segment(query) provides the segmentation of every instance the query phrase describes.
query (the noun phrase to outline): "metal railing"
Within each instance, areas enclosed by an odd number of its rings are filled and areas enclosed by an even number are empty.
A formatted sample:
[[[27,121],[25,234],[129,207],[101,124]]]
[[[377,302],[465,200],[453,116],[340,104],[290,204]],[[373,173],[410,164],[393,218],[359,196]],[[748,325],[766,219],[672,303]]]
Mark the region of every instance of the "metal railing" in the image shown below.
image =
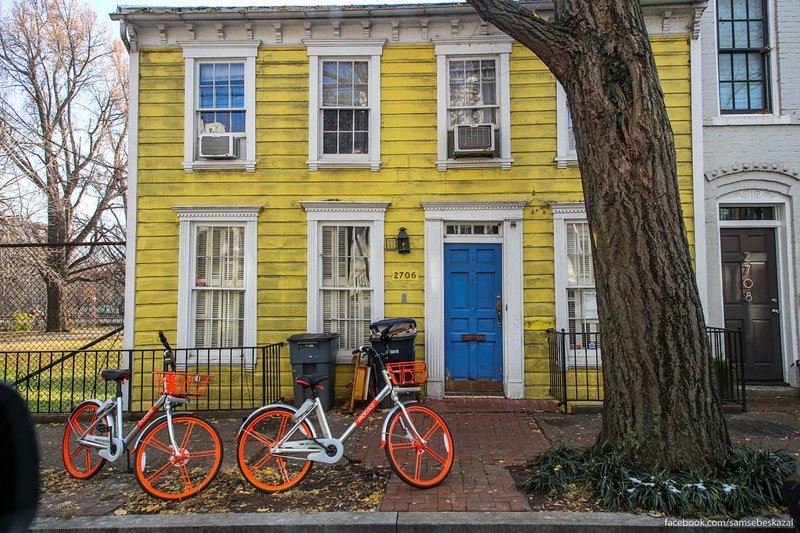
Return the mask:
[[[138,412],[147,410],[161,393],[160,386],[151,372],[163,370],[163,349],[147,350],[73,350],[51,351],[12,351],[0,352],[0,379],[17,388],[33,414],[66,413],[83,400],[90,398],[104,399],[112,396],[116,389],[115,383],[104,381],[100,376],[100,371],[110,368],[134,368],[133,376],[125,385],[129,411]],[[239,410],[250,410],[281,399],[280,364],[282,343],[256,347],[213,349],[174,349],[179,371],[213,375],[212,381],[205,396],[193,398],[189,408],[194,411]]]
[[[601,334],[597,332],[581,333],[572,333],[562,330],[547,329],[549,359],[550,393],[566,411],[568,403],[581,402],[602,402],[604,397],[602,366]],[[713,366],[719,385],[720,397],[723,402],[740,404],[746,411],[746,395],[744,369],[743,336],[741,331],[707,327],[707,333],[710,341]]]

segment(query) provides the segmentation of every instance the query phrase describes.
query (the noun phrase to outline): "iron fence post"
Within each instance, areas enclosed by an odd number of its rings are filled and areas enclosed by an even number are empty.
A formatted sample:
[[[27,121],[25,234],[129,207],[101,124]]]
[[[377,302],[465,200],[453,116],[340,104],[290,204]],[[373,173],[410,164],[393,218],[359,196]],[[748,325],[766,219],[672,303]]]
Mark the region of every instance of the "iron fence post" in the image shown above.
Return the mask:
[[[561,358],[562,388],[563,403],[566,413],[568,401],[567,382],[567,367],[566,363],[567,345],[567,338],[564,327],[561,330],[562,343],[561,352]]]

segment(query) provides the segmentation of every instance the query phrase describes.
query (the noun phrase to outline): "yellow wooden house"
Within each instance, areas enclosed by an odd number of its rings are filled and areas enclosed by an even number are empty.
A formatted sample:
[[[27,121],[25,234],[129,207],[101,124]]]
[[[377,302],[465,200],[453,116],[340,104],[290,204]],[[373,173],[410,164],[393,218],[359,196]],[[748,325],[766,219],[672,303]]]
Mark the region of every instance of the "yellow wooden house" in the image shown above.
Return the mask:
[[[552,74],[533,53],[478,17],[469,5],[459,3],[401,6],[241,8],[121,8],[111,17],[119,22],[130,52],[130,122],[126,348],[155,348],[160,329],[181,348],[213,349],[271,344],[302,332],[337,332],[337,396],[347,395],[352,349],[365,342],[370,322],[389,317],[414,317],[417,322],[416,353],[428,364],[428,394],[436,398],[452,392],[499,393],[509,398],[549,398],[547,329],[556,328],[575,333],[598,331],[589,237],[567,101]],[[700,12],[693,2],[642,1],[675,135],[682,203],[691,242],[703,237],[694,222],[703,199],[696,194],[700,175],[697,23]],[[287,398],[293,395],[288,351],[283,350],[281,387]],[[136,373],[150,372],[147,362],[132,361]],[[233,364],[220,354],[213,364]]]

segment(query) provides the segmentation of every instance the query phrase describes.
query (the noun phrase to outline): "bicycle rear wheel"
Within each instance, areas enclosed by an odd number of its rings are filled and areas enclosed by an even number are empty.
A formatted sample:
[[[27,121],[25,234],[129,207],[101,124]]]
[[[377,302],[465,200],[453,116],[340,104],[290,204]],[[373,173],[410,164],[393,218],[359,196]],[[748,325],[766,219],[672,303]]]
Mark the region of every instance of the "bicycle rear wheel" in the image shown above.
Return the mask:
[[[223,452],[220,436],[214,426],[195,415],[179,413],[172,416],[175,441],[179,449],[176,454],[170,443],[167,418],[159,419],[146,428],[135,453],[135,471],[137,480],[143,490],[155,497],[166,500],[177,500],[194,496],[206,488],[216,476],[222,464]]]
[[[290,418],[295,414],[291,410],[279,407],[265,410],[253,418],[243,429],[238,443],[237,460],[240,470],[249,483],[263,492],[278,492],[288,490],[301,482],[309,474],[313,462],[302,458],[293,459],[273,456],[270,452],[270,448],[285,436],[294,425]],[[308,423],[304,421],[290,440],[312,438],[312,432]]]
[[[386,454],[391,467],[402,480],[412,486],[423,489],[437,486],[447,477],[453,464],[454,456],[453,442],[449,428],[437,413],[423,405],[409,405],[405,407],[412,425],[422,440],[418,439],[401,410],[397,410],[389,420],[387,432]]]
[[[62,457],[66,470],[72,477],[85,480],[94,477],[105,466],[106,460],[97,455],[95,449],[83,446],[76,441],[97,419],[97,412],[100,405],[93,401],[85,401],[77,406],[69,416],[64,432],[62,443]],[[101,431],[95,426],[89,435],[109,437],[109,431]]]

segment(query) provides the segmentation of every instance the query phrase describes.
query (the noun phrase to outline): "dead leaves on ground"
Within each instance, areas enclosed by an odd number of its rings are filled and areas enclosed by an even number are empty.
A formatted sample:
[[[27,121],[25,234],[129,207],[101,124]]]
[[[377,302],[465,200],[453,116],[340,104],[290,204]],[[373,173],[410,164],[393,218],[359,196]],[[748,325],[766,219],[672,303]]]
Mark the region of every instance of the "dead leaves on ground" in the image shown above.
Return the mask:
[[[390,471],[389,467],[368,467],[357,465],[337,465],[331,466],[315,465],[308,477],[295,488],[286,492],[271,494],[261,492],[248,485],[237,469],[223,469],[211,485],[199,495],[180,502],[163,501],[150,497],[140,489],[132,474],[106,470],[90,481],[81,481],[71,478],[63,470],[48,468],[42,470],[42,508],[46,515],[68,518],[83,515],[86,509],[93,508],[103,514],[125,515],[132,514],[232,513],[239,512],[305,512],[348,511],[367,512],[376,511],[381,503]],[[121,481],[125,490],[113,492],[107,486],[111,483],[118,485]]]

